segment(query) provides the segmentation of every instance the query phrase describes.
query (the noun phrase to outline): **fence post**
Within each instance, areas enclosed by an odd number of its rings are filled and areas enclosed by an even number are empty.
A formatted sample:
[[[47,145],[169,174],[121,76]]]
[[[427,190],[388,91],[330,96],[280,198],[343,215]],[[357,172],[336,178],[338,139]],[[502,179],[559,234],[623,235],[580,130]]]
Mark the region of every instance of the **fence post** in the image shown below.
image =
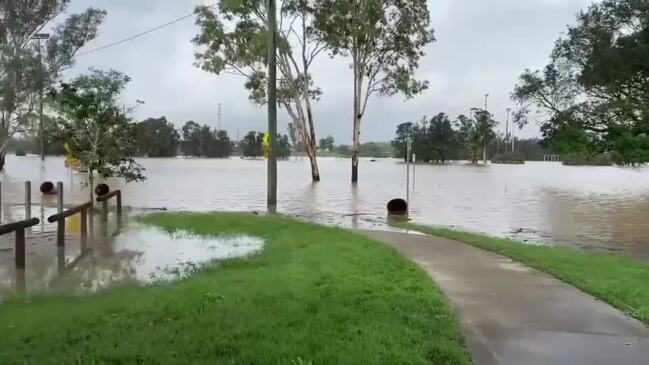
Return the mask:
[[[26,181],[25,184],[25,218],[26,220],[31,219],[31,181]]]
[[[62,220],[57,221],[57,256],[58,268],[60,274],[65,266],[65,219],[60,219]]]
[[[85,252],[87,247],[87,210],[83,209],[80,213],[81,220],[80,227],[81,253]]]
[[[15,282],[16,288],[19,292],[24,293],[26,289],[25,274],[25,255],[25,230],[26,229],[22,228],[15,231]]]
[[[57,182],[57,207],[58,213],[62,213],[64,206],[64,199],[63,182]]]

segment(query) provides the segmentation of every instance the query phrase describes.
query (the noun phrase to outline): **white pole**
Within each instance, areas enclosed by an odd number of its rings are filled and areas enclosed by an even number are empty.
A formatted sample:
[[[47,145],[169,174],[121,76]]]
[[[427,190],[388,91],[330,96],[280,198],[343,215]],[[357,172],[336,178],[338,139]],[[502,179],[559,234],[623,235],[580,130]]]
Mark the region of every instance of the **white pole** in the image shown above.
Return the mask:
[[[413,172],[412,185],[412,190],[415,191],[416,177],[416,156],[417,155],[413,154],[413,169],[412,167]]]
[[[410,135],[407,140],[407,162],[406,164],[407,168],[407,172],[406,177],[407,181],[406,186],[407,186],[406,197],[406,201],[409,206],[410,200],[410,173],[411,145],[412,141]]]

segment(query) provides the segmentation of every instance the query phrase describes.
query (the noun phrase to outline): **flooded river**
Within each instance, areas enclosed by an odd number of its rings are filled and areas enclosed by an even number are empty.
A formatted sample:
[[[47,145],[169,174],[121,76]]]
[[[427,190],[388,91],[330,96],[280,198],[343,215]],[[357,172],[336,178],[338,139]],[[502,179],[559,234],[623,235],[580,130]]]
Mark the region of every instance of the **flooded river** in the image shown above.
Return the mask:
[[[454,227],[526,240],[618,251],[649,257],[649,168],[587,167],[569,167],[556,163],[531,163],[520,166],[498,165],[472,166],[461,163],[438,166],[420,166],[416,168],[414,190],[411,194],[412,218],[417,222]],[[322,182],[315,184],[310,183],[307,160],[295,159],[279,162],[279,212],[346,227],[364,227],[383,224],[388,199],[406,196],[405,165],[391,159],[361,162],[359,184],[354,187],[349,183],[350,165],[348,159],[320,158]],[[111,187],[123,189],[125,205],[137,208],[199,211],[230,210],[238,211],[265,210],[266,184],[266,162],[233,158],[226,160],[194,159],[142,159],[148,181],[129,185],[112,180]],[[87,197],[84,175],[70,173],[64,166],[63,158],[48,158],[43,165],[37,157],[21,157],[9,156],[5,173],[2,178],[2,221],[22,219],[23,180],[33,180],[34,215],[40,212],[38,186],[44,180],[66,182],[66,202],[83,202]],[[53,204],[52,198],[47,198],[46,205]]]

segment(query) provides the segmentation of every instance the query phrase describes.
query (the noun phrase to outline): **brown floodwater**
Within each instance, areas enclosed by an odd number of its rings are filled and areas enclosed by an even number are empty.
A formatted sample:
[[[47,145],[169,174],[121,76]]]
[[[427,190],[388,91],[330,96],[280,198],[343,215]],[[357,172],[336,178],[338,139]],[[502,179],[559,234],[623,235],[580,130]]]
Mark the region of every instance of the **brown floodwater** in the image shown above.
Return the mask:
[[[530,162],[525,165],[504,165],[472,166],[463,163],[417,166],[415,174],[415,187],[411,194],[411,219],[421,223],[449,226],[501,236],[545,243],[572,245],[585,248],[619,251],[640,256],[649,256],[649,168],[589,167],[570,167],[555,163]],[[350,163],[347,159],[320,158],[322,181],[316,185],[310,182],[307,159],[293,159],[279,163],[279,212],[330,224],[363,228],[385,224],[385,204],[389,199],[406,196],[406,166],[395,160],[361,161],[359,182],[357,186],[350,185]],[[225,210],[238,211],[265,210],[266,186],[266,160],[226,159],[142,159],[148,179],[141,183],[126,184],[118,181],[108,181],[112,187],[123,189],[124,204],[139,210],[166,208],[173,211],[204,211]],[[54,197],[41,198],[37,191],[39,183],[45,180],[66,182],[66,203],[78,203],[87,199],[88,192],[83,174],[72,173],[64,168],[63,158],[48,158],[44,164],[35,156],[21,157],[9,156],[2,180],[2,222],[22,219],[24,214],[22,181],[33,180],[34,200],[33,215],[46,217],[53,209]],[[37,231],[51,231],[54,227],[36,226]]]

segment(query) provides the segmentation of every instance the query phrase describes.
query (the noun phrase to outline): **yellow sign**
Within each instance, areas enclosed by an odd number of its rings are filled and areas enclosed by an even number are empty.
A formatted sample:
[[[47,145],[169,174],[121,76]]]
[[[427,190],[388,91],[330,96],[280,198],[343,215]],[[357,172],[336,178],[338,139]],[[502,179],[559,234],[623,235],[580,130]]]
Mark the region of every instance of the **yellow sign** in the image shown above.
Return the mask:
[[[265,132],[262,139],[263,150],[263,154],[266,158],[267,157],[269,156],[270,148],[270,134],[267,132]]]

